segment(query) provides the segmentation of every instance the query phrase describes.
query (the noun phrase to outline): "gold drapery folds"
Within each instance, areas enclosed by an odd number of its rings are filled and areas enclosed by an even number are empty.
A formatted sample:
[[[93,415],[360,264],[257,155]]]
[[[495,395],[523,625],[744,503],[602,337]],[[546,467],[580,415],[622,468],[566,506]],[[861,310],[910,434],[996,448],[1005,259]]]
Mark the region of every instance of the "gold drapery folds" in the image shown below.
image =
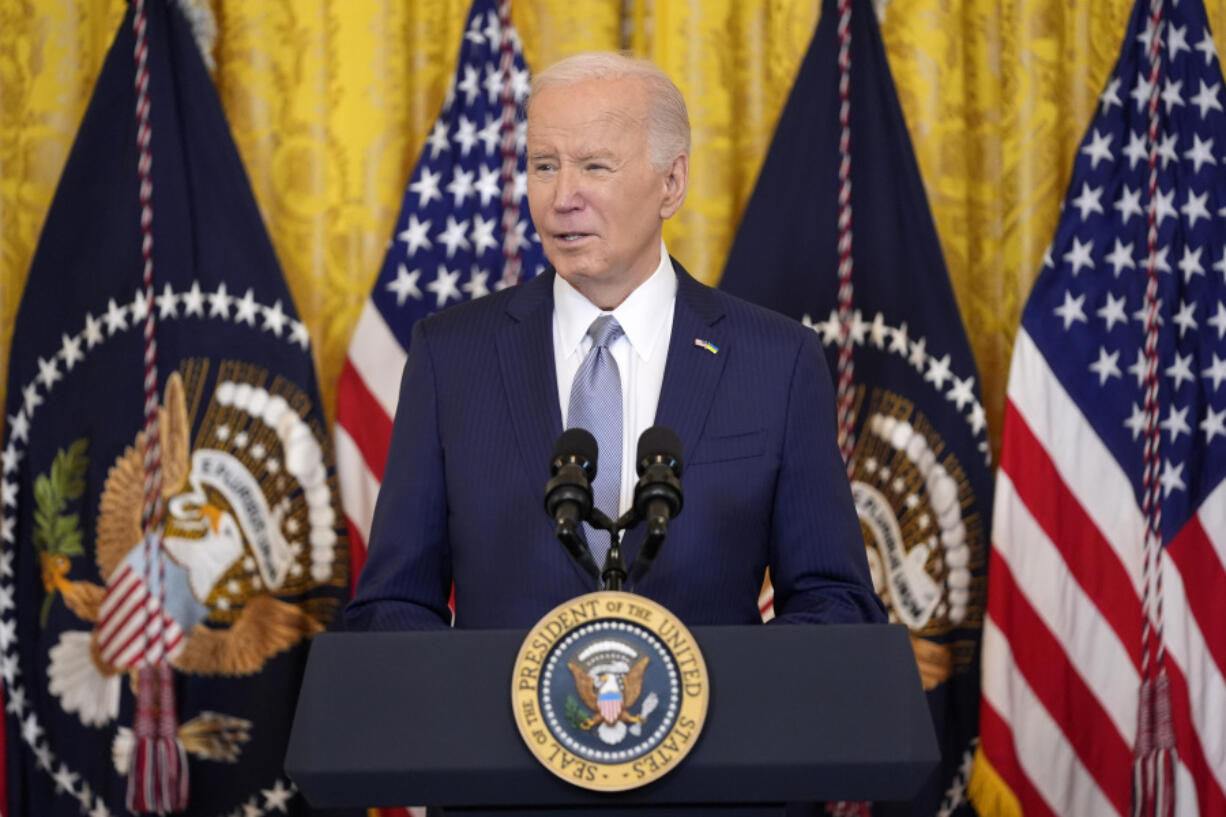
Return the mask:
[[[193,0],[212,11],[218,29],[213,51],[217,87],[276,251],[314,345],[326,412],[333,417],[336,380],[354,324],[380,265],[409,174],[441,104],[455,61],[469,1],[461,0]],[[1115,59],[1132,0],[873,0],[953,283],[981,371],[993,440],[998,442],[1008,361],[1022,306],[1055,226],[1074,155]],[[656,60],[682,87],[693,123],[692,187],[685,208],[666,227],[668,246],[701,280],[716,283],[778,116],[819,15],[820,0],[515,0],[513,14],[531,68],[539,67],[581,50],[622,49]],[[0,5],[0,399],[4,393],[13,319],[47,208],[105,53],[126,7],[124,0],[10,0]],[[1209,0],[1210,25],[1219,33],[1226,27],[1226,0]]]

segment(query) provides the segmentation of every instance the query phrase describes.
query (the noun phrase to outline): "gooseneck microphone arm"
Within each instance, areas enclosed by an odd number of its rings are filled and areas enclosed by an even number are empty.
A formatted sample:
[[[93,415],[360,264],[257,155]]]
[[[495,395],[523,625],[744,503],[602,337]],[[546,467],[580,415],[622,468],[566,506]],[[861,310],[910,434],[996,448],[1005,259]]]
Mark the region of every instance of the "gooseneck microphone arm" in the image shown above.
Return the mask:
[[[578,532],[577,526],[571,529],[578,546],[582,551],[582,559],[575,560],[591,575],[602,580],[603,590],[621,590],[627,576],[627,570],[621,548],[620,533],[626,526],[621,524],[621,519],[615,521],[593,505],[588,512],[585,520],[592,528],[607,532],[610,538],[610,544],[602,570],[597,570],[595,561],[588,546]],[[564,545],[570,553],[573,546],[564,541]],[[556,530],[557,534],[560,540],[562,536],[561,530]]]
[[[682,505],[680,478],[682,468],[680,440],[672,430],[663,426],[652,426],[640,436],[636,460],[640,480],[636,486],[633,507],[615,521],[593,505],[591,482],[596,475],[597,443],[590,433],[582,429],[568,429],[558,438],[551,461],[551,478],[545,486],[545,510],[555,522],[555,534],[571,558],[585,573],[602,581],[605,590],[621,590],[628,577],[635,583],[644,576],[656,558],[667,535],[669,521],[680,512]],[[619,533],[644,521],[648,522],[646,538],[631,570],[627,571]],[[598,568],[579,527],[584,522],[609,534],[610,546],[602,569]]]

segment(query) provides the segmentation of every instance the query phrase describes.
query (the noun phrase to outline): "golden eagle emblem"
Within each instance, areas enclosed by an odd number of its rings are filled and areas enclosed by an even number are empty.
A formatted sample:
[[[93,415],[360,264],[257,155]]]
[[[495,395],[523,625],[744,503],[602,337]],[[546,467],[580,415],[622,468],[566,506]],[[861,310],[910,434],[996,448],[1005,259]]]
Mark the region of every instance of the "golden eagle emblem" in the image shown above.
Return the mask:
[[[570,661],[567,665],[572,675],[580,701],[592,714],[582,717],[582,713],[571,721],[584,732],[597,728],[597,733],[604,742],[611,744],[619,743],[627,733],[639,735],[644,721],[657,706],[657,697],[654,693],[648,696],[637,716],[630,712],[642,693],[644,673],[649,663],[649,657],[638,653],[633,647],[619,640],[606,639],[591,644],[579,653],[576,661]]]
[[[303,397],[282,379],[264,389],[267,373],[248,364],[222,362],[209,400],[203,400],[208,361],[188,361],[168,378],[159,412],[163,465],[162,496],[167,509],[162,535],[164,572],[149,564],[141,521],[146,440],[140,433],[110,467],[99,503],[94,558],[104,585],[67,579],[68,559],[44,563],[44,583],[52,584],[72,613],[95,626],[89,631],[64,631],[50,652],[49,685],[65,710],[77,714],[84,725],[101,726],[118,716],[120,679],[134,669],[147,652],[153,661],[164,651],[174,669],[187,674],[241,676],[259,672],[271,657],[322,631],[337,602],[320,598],[292,604],[318,585],[345,581],[343,551],[323,449],[301,412]],[[251,726],[247,721],[207,712],[181,726],[180,739],[189,752],[214,760],[235,760]],[[147,643],[143,636],[146,616],[161,617],[165,635],[160,643]],[[204,402],[204,416],[192,448],[190,415]],[[115,766],[122,771],[126,763],[123,728],[115,746]]]

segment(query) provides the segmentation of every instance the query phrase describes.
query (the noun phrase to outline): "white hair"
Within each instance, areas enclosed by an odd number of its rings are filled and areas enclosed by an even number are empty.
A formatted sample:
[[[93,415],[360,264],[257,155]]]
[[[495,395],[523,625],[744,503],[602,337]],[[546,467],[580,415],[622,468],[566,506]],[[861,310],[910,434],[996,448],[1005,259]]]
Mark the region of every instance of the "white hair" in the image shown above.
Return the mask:
[[[567,86],[590,80],[633,78],[643,83],[647,92],[648,108],[647,137],[649,158],[653,167],[661,171],[667,170],[677,156],[690,151],[690,126],[686,104],[679,89],[667,75],[652,62],[613,52],[587,52],[559,61],[533,77],[531,88],[531,97],[547,88]]]

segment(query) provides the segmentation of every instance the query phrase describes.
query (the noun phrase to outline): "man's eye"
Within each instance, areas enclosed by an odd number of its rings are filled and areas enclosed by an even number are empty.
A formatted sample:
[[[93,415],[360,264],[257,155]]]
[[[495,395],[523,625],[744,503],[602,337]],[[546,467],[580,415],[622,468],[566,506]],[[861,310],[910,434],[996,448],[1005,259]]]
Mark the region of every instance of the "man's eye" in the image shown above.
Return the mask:
[[[554,167],[551,163],[542,162],[534,164],[534,170],[537,172],[549,172],[553,171]]]

